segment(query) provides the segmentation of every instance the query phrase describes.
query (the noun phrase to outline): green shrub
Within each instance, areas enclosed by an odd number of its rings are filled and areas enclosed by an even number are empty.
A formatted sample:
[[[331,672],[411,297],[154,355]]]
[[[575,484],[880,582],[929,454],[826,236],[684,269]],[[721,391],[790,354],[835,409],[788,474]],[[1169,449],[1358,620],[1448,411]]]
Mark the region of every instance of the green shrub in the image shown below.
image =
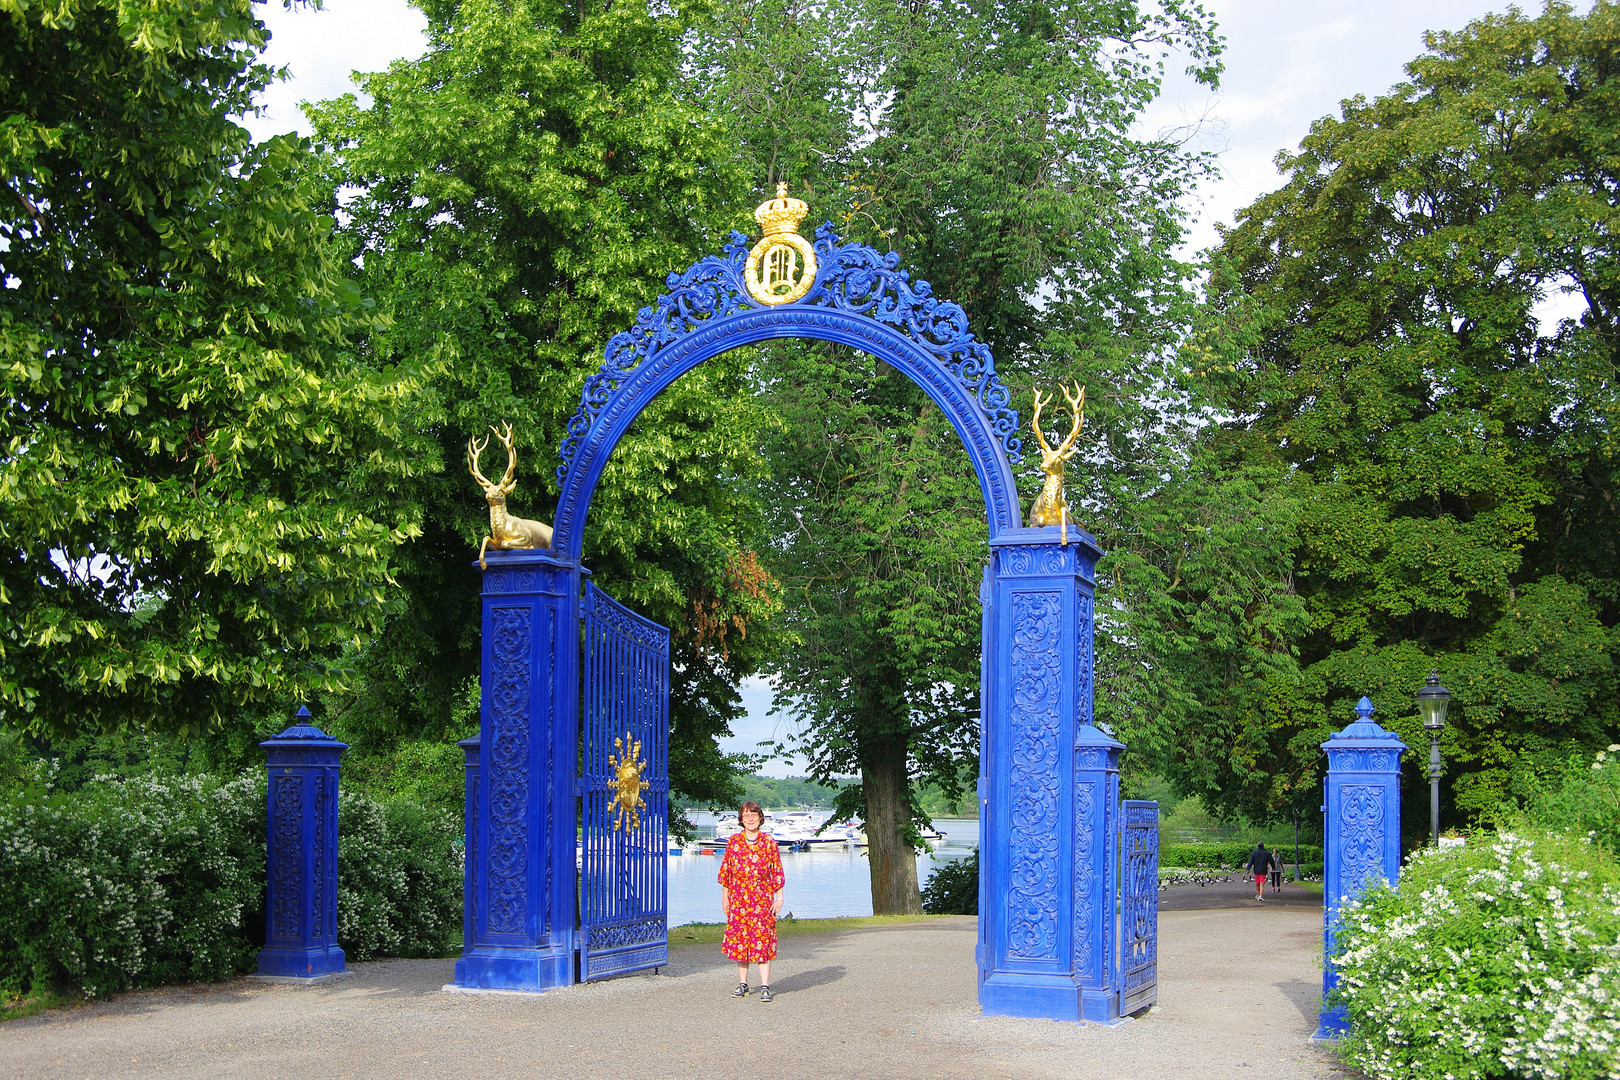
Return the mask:
[[[1616,1076],[1620,1031],[1615,1008],[1620,993],[1620,864],[1586,838],[1543,832],[1521,835],[1505,832],[1464,848],[1419,849],[1404,867],[1398,892],[1383,884],[1343,910],[1335,958],[1341,982],[1335,998],[1346,1006],[1352,1032],[1340,1045],[1347,1060],[1374,1080],[1499,1080],[1512,1076],[1594,1080]]]
[[[1620,743],[1598,752],[1593,759],[1571,758],[1562,774],[1553,781],[1536,783],[1518,819],[1542,828],[1588,836],[1604,846],[1612,854],[1620,854]]]
[[[930,914],[942,915],[947,914],[978,915],[979,862],[978,849],[968,857],[943,864],[937,868],[923,889],[921,898],[924,911]]]
[[[365,960],[376,956],[435,957],[459,951],[462,920],[463,865],[460,852],[461,826],[452,816],[401,799],[382,804],[361,793],[339,789],[339,943],[349,960]]]
[[[1202,844],[1161,844],[1159,861],[1161,866],[1204,867],[1219,869],[1232,869],[1245,867],[1254,849],[1254,844],[1236,841]],[[1298,848],[1302,862],[1316,862],[1323,858],[1320,846],[1301,844]],[[1295,852],[1292,844],[1279,848],[1285,860],[1291,861]]]

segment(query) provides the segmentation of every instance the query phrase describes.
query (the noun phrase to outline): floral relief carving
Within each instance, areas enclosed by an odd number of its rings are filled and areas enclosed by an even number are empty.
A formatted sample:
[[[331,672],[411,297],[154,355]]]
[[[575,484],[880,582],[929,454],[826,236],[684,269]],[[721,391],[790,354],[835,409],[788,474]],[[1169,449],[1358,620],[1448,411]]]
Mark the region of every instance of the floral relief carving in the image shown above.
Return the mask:
[[[524,930],[527,901],[526,881],[528,845],[527,813],[529,786],[529,718],[532,609],[525,607],[495,607],[491,614],[492,643],[491,704],[492,753],[488,780],[489,818],[488,931],[517,934]]]
[[[1096,797],[1095,782],[1077,782],[1075,786],[1074,839],[1075,883],[1073,931],[1074,939],[1075,973],[1082,978],[1090,976],[1095,962],[1094,946],[1095,932],[1097,879],[1094,854]]]
[[[1059,796],[1059,705],[1061,698],[1059,652],[1062,622],[1060,594],[1056,592],[1015,593],[1012,599],[1013,638],[1010,659],[1013,699],[1010,719],[1012,812],[1010,833],[1009,950],[1014,956],[1031,959],[1051,959],[1057,957]]]
[[[1384,787],[1377,785],[1345,785],[1340,794],[1340,868],[1339,893],[1343,896],[1355,896],[1370,882],[1384,878],[1383,854],[1385,845],[1385,828]]]
[[[275,872],[274,936],[281,941],[298,941],[300,934],[300,899],[302,791],[302,777],[297,774],[276,775],[275,849],[277,858]]]

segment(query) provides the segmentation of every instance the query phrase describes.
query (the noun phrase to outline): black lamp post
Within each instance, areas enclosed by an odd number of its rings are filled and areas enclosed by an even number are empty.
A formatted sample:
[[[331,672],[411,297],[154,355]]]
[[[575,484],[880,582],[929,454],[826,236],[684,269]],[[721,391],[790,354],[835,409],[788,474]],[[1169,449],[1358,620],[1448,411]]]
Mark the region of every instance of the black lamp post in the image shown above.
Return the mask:
[[[1429,771],[1431,789],[1430,794],[1431,842],[1438,847],[1440,810],[1440,778],[1443,772],[1439,746],[1440,734],[1444,727],[1450,693],[1440,682],[1436,671],[1432,671],[1424,685],[1417,693],[1418,706],[1424,726],[1431,734],[1431,749]]]

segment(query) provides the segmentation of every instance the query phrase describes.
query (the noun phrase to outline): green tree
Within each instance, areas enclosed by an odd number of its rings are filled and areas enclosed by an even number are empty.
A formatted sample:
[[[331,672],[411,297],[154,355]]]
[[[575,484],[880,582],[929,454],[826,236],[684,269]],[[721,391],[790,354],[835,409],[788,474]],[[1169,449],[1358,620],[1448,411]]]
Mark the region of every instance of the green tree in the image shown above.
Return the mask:
[[[339,687],[354,647],[380,626],[391,605],[390,564],[396,546],[417,532],[415,516],[396,494],[419,466],[401,417],[422,383],[414,362],[380,362],[354,342],[383,322],[332,242],[332,206],[302,141],[283,137],[255,146],[236,122],[275,75],[256,61],[266,37],[247,0],[205,6],[62,0],[41,4],[4,0],[0,15],[0,381],[0,720],[54,736],[127,727],[198,730],[227,723],[240,710]]]
[[[1140,465],[1155,454],[1165,356],[1192,309],[1188,269],[1170,257],[1182,231],[1176,204],[1203,166],[1172,143],[1132,138],[1131,125],[1157,92],[1165,56],[1180,49],[1212,80],[1217,42],[1204,14],[1194,5],[963,3],[797,5],[776,0],[722,15],[713,38],[697,49],[713,109],[728,115],[750,174],[791,181],[852,238],[899,250],[903,263],[940,297],[959,302],[1013,386],[1079,376],[1098,400],[1080,492],[1090,520],[1101,507],[1129,501],[1155,471]],[[950,426],[918,389],[882,364],[831,347],[781,346],[762,351],[760,390],[784,423],[765,445],[772,467],[765,497],[779,543],[768,555],[801,644],[772,665],[818,779],[859,770],[863,783],[841,792],[841,809],[865,815],[876,912],[920,910],[908,840],[917,814],[913,781],[934,782],[954,800],[977,758],[979,609],[975,601],[985,553],[982,497]]]
[[[1204,385],[1228,418],[1210,440],[1223,465],[1278,474],[1275,496],[1298,507],[1288,534],[1292,580],[1309,623],[1296,637],[1303,685],[1239,716],[1233,742],[1280,764],[1302,761],[1365,693],[1413,747],[1426,745],[1411,697],[1433,666],[1454,695],[1444,746],[1455,812],[1474,814],[1496,804],[1520,776],[1559,765],[1571,752],[1611,743],[1620,724],[1614,657],[1620,649],[1620,471],[1616,356],[1620,271],[1615,233],[1616,146],[1620,144],[1620,6],[1601,0],[1584,16],[1555,1],[1537,18],[1513,10],[1426,38],[1427,52],[1407,66],[1409,80],[1376,99],[1355,98],[1315,125],[1297,153],[1278,156],[1288,183],[1248,208],[1225,236],[1210,292],[1223,312],[1196,356]],[[1244,760],[1221,761],[1206,782],[1220,804],[1265,816],[1265,790],[1244,780]],[[1584,312],[1555,326],[1537,324],[1536,305],[1563,292],[1581,300]]]
[[[521,454],[516,513],[549,521],[557,445],[605,346],[664,286],[664,278],[713,248],[747,203],[739,174],[718,123],[679,94],[682,35],[694,16],[686,6],[609,5],[584,8],[551,0],[424,2],[429,38],[425,56],[361,78],[369,104],[347,97],[308,110],[320,140],[334,156],[332,183],[347,190],[345,233],[367,286],[395,304],[395,322],[372,340],[380,356],[432,356],[444,369],[412,422],[432,441],[435,473],[413,488],[425,535],[400,553],[406,608],[365,651],[363,690],[330,703],[339,728],[364,752],[385,749],[401,738],[439,740],[463,733],[468,685],[478,670],[478,576],[472,562],[489,517],[463,463],[467,438],[504,419],[517,424]],[[735,687],[767,647],[776,588],[751,552],[765,542],[750,485],[760,469],[755,433],[764,421],[743,381],[744,359],[720,358],[680,380],[649,409],[613,455],[595,495],[583,552],[598,584],[673,630],[671,771],[676,791],[707,801],[732,802],[736,764],[715,747],[741,706]]]

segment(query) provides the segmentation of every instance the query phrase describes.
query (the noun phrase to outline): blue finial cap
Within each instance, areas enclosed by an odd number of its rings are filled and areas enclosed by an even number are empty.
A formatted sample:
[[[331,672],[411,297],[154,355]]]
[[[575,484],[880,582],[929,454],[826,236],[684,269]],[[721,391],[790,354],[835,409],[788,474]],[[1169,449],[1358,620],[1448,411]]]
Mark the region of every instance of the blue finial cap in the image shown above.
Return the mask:
[[[263,748],[285,747],[292,745],[329,748],[338,750],[345,749],[347,745],[326,734],[311,722],[311,715],[306,706],[301,705],[296,711],[294,718],[295,723],[280,733],[259,744]]]
[[[1399,741],[1399,736],[1382,728],[1377,722],[1372,719],[1375,709],[1369,697],[1362,696],[1355,707],[1356,719],[1343,730],[1330,734],[1330,742],[1337,740],[1364,740]]]

